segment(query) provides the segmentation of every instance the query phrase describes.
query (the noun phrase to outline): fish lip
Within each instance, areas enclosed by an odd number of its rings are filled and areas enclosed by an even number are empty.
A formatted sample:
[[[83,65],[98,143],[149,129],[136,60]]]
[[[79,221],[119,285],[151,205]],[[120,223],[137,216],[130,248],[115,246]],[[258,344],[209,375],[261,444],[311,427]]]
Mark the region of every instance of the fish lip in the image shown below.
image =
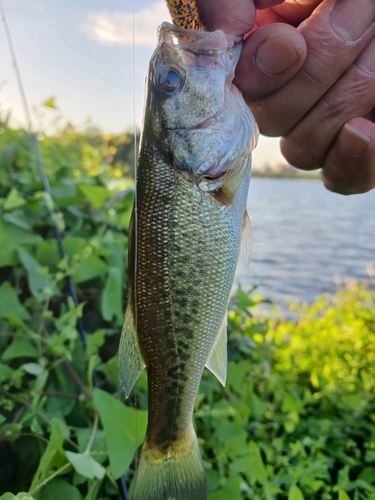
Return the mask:
[[[235,50],[243,41],[243,36],[234,36],[225,34],[223,30],[218,30],[211,32],[181,28],[173,24],[164,21],[158,28],[158,35],[159,43],[164,42],[173,45],[200,55],[209,55],[220,54],[226,52],[230,49]]]

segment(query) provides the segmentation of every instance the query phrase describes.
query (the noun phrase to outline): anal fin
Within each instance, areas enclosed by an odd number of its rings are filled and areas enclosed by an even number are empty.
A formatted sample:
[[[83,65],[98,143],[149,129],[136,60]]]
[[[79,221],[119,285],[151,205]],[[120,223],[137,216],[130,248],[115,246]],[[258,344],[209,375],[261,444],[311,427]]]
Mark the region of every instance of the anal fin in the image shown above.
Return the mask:
[[[146,365],[143,359],[140,351],[135,327],[132,314],[128,306],[126,313],[119,348],[119,367],[121,384],[127,398],[129,396],[134,385]]]
[[[227,372],[227,313],[225,313],[224,317],[217,336],[214,343],[212,350],[207,361],[206,366],[217,378],[221,384],[225,387]]]

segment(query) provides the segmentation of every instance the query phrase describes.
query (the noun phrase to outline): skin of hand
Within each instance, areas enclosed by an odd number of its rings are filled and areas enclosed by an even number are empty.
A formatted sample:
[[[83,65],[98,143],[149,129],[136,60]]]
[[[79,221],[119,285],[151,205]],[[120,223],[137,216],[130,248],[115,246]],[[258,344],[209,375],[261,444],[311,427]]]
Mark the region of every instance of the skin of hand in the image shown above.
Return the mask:
[[[257,121],[262,135],[281,136],[281,150],[288,162],[300,169],[310,170],[322,167],[321,175],[325,186],[332,191],[344,194],[363,193],[375,187],[375,127],[374,120],[375,96],[375,0],[197,0],[202,22],[207,29],[222,29],[229,34],[246,36],[244,49],[236,71],[236,83],[242,92]]]

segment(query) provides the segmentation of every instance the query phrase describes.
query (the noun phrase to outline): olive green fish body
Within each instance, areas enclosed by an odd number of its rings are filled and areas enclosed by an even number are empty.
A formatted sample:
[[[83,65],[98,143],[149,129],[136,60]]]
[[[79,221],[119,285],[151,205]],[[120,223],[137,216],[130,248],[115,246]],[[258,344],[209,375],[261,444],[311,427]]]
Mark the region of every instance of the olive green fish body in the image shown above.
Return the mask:
[[[226,373],[226,309],[238,258],[250,176],[250,156],[249,137],[256,134],[250,114],[236,90],[231,87],[237,47],[221,32],[213,33],[206,44],[165,23],[161,29],[161,41],[151,61],[148,96],[138,166],[136,203],[130,230],[130,279],[129,300],[120,348],[120,367],[122,384],[128,396],[142,368],[147,367],[149,391],[149,416],[147,432],[135,481],[133,500],[206,500],[205,478],[192,421],[193,409],[204,366],[208,366],[224,384]],[[180,35],[184,43],[175,44]],[[197,102],[205,108],[197,110]],[[212,88],[213,82],[220,88]]]

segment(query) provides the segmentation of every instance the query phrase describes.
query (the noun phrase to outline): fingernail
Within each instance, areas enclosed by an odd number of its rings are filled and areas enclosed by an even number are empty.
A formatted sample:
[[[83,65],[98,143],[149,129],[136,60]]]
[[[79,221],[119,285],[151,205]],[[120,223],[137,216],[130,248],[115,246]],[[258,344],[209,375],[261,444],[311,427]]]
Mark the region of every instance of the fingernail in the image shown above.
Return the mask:
[[[337,0],[332,13],[332,26],[343,38],[349,41],[354,41],[360,38],[371,25],[375,18],[375,0]]]
[[[255,56],[255,60],[259,68],[265,73],[269,75],[276,75],[285,71],[289,68],[299,59],[303,52],[302,48],[297,41],[285,35],[270,35],[260,46]]]
[[[362,156],[365,152],[370,142],[370,138],[362,132],[356,128],[346,123],[340,133],[338,140],[338,144],[341,152],[347,156],[355,158]]]
[[[375,74],[375,40],[369,43],[369,44],[357,60],[357,64],[366,71],[372,74]]]

